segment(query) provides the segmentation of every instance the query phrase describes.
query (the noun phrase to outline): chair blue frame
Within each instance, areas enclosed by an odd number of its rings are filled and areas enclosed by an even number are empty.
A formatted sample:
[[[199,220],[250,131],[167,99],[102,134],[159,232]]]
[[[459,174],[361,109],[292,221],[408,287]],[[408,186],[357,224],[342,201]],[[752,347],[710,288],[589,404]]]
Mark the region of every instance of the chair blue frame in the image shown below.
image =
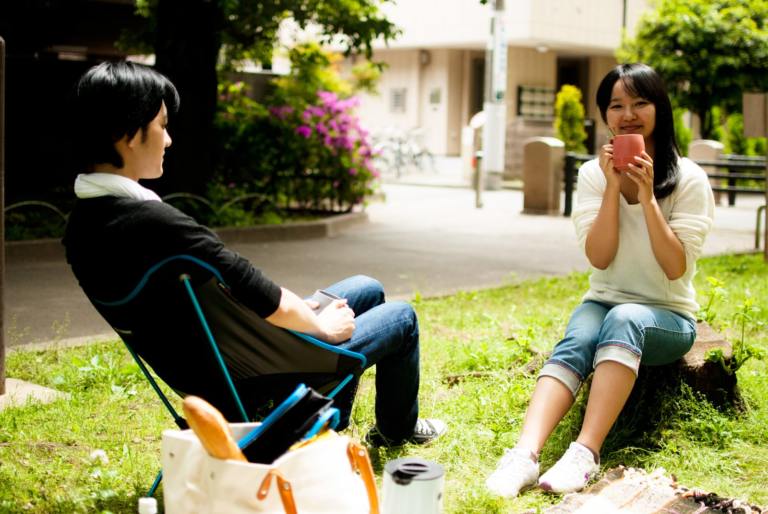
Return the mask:
[[[201,268],[211,274],[219,284],[227,287],[219,271],[207,263],[195,257],[183,254],[166,258],[153,266],[144,274],[132,291],[122,298],[112,301],[90,299],[100,312],[119,334],[129,352],[180,429],[188,429],[187,421],[178,413],[160,387],[139,354],[135,350],[129,340],[131,331],[115,326],[107,313],[113,310],[130,305],[137,299],[157,272],[173,263],[189,264]],[[182,273],[178,276],[193,307],[198,322],[233,400],[243,421],[248,422],[250,419],[243,404],[234,381],[217,342],[188,273]],[[303,333],[288,330],[285,331],[304,343],[332,353],[350,358],[357,362],[355,370],[347,374],[326,396],[333,398],[357,375],[366,368],[366,359],[364,355],[334,346]],[[146,496],[154,495],[162,479],[161,469]]]

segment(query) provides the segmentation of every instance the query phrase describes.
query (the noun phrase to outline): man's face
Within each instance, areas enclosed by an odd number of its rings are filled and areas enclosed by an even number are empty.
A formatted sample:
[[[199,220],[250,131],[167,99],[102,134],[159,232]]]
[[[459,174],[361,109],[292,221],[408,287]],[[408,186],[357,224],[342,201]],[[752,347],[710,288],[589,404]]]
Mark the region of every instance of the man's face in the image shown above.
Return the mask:
[[[137,179],[144,179],[159,178],[163,173],[163,158],[165,149],[171,145],[172,141],[167,131],[168,118],[167,109],[163,101],[159,111],[155,118],[150,122],[146,128],[139,131],[136,135],[138,139],[135,149],[137,162],[136,163]]]

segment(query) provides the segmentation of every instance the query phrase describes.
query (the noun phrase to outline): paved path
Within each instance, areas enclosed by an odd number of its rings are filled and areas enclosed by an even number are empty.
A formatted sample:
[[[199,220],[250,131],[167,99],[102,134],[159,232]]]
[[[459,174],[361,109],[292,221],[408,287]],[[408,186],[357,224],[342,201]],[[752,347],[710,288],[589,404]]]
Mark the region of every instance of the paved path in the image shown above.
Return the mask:
[[[565,274],[571,271],[587,269],[587,263],[577,246],[570,219],[559,216],[522,216],[522,192],[509,190],[484,192],[484,208],[474,208],[474,193],[467,188],[396,185],[384,185],[387,201],[373,204],[368,208],[370,222],[349,228],[335,238],[232,245],[234,249],[252,261],[277,282],[303,295],[353,273],[369,274],[382,280],[391,298],[409,299],[416,292],[426,296],[497,286],[524,277]],[[11,346],[56,340],[91,338],[112,333],[85,298],[65,262],[58,258],[46,257],[38,259],[8,259],[6,275],[6,345]],[[718,207],[715,227],[705,246],[706,254],[749,251],[753,246],[756,207],[761,199],[740,196],[736,208]]]

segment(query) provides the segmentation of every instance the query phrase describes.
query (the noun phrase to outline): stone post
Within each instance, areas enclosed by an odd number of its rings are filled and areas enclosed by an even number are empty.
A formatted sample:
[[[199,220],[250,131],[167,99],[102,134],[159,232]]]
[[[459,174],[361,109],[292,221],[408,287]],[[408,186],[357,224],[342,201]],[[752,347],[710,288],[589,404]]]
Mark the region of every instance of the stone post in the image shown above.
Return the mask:
[[[556,138],[548,137],[537,137],[526,140],[523,147],[523,161],[524,199],[523,214],[559,214],[560,208],[560,199],[562,188],[565,151],[564,143]]]
[[[713,161],[720,160],[723,153],[724,145],[718,141],[712,140],[695,140],[690,143],[688,157],[695,161]],[[718,169],[711,166],[702,166],[703,170],[708,173],[718,173]],[[716,205],[719,205],[723,193],[715,191],[714,196]],[[720,184],[720,179],[710,179],[712,186],[716,186]]]
[[[768,137],[768,93],[764,92],[743,93],[744,136],[746,137]],[[768,212],[763,209],[763,216],[765,216],[764,231],[764,260],[768,263]],[[765,196],[766,204],[768,207],[768,179],[765,182]],[[766,152],[766,177],[768,177],[768,149]]]

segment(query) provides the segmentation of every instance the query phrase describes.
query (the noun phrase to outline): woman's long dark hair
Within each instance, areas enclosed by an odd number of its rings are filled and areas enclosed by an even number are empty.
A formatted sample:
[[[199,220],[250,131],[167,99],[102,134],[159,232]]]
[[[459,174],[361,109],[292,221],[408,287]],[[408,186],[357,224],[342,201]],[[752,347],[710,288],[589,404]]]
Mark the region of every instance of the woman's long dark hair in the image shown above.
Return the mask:
[[[597,91],[596,99],[603,121],[607,123],[606,112],[610,103],[613,88],[617,81],[621,80],[627,94],[645,99],[654,104],[656,112],[655,127],[652,135],[655,149],[654,162],[654,194],[657,199],[661,199],[671,194],[679,181],[679,172],[677,163],[680,153],[675,136],[672,106],[664,82],[655,70],[647,65],[639,63],[620,65],[611,70],[602,80]]]

